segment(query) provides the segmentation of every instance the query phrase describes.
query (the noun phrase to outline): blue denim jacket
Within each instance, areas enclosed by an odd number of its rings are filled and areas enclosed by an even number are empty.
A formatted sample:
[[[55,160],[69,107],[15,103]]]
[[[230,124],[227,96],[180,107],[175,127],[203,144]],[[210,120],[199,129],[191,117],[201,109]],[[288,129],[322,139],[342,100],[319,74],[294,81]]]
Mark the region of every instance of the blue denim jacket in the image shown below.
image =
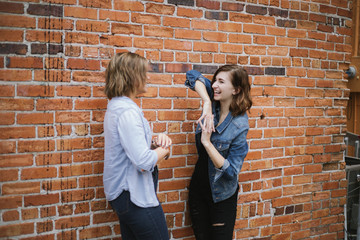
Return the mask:
[[[209,179],[213,200],[215,203],[226,199],[232,196],[236,191],[238,184],[238,175],[242,167],[243,163],[248,151],[248,146],[246,138],[249,127],[247,113],[234,117],[232,115],[230,111],[223,122],[218,127],[217,125],[219,121],[220,114],[220,110],[217,103],[213,102],[214,123],[216,127],[214,132],[211,136],[211,142],[221,155],[226,159],[221,169],[216,168],[208,155],[208,165]],[[208,93],[211,99],[213,98],[213,92],[210,80],[201,75],[201,73],[195,70],[191,70],[186,73],[186,80],[185,85],[194,90],[196,81],[200,81],[205,84]],[[201,143],[201,127],[198,125],[195,132],[197,149]]]

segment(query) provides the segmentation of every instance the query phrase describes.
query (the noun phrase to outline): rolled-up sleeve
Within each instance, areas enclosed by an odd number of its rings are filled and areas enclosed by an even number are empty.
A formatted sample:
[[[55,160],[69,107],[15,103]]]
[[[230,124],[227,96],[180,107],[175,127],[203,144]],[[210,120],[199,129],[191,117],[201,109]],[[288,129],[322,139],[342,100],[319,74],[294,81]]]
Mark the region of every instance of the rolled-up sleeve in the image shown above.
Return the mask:
[[[229,168],[230,164],[228,160],[226,159],[225,158],[223,166],[220,168],[214,168],[216,169],[215,178],[214,176],[214,181],[217,181],[223,174],[226,170],[227,169]]]
[[[157,162],[157,155],[155,151],[151,150],[146,140],[145,130],[143,124],[141,117],[138,112],[130,108],[120,115],[118,119],[118,129],[120,141],[123,147],[125,152],[133,164],[137,167],[139,171],[145,170],[146,171],[153,171],[154,168]]]
[[[185,86],[189,87],[190,89],[194,91],[195,89],[195,82],[198,81],[202,82],[205,85],[207,92],[211,99],[212,99],[213,95],[211,84],[211,81],[203,76],[199,71],[193,70],[191,70],[186,72],[186,77]]]
[[[238,175],[241,170],[244,160],[248,152],[248,145],[246,140],[246,136],[248,131],[248,129],[246,129],[238,136],[233,141],[230,146],[229,153],[227,157],[224,162],[224,164],[221,169],[216,169],[215,178],[214,176],[214,181],[216,181],[221,177],[227,178],[231,179]]]

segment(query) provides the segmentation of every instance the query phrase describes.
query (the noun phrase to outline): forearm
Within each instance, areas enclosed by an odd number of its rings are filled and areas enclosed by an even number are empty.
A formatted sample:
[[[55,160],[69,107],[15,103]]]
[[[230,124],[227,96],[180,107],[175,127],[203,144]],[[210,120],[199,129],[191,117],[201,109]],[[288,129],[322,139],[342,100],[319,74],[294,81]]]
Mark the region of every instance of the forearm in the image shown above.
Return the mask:
[[[208,143],[203,144],[203,145],[207,152],[214,165],[216,168],[220,168],[224,165],[225,159],[216,149],[212,143],[210,142],[206,142]]]
[[[202,82],[198,81],[196,81],[195,84],[195,90],[199,95],[204,102],[205,105],[205,103],[209,103],[211,102],[205,86]]]
[[[168,157],[170,152],[169,149],[169,148],[158,147],[155,149],[153,150],[157,153],[158,159],[158,160],[157,164],[164,159],[168,159],[166,158]]]

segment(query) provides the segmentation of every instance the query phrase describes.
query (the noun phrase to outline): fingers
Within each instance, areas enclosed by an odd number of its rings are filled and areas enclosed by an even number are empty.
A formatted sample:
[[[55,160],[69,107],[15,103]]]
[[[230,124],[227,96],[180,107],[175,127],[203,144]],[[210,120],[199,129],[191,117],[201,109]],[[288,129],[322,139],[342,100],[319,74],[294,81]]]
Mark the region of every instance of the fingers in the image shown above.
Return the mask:
[[[213,114],[203,114],[196,122],[199,124],[203,132],[204,131],[211,132],[215,132],[214,119],[214,118]]]
[[[197,121],[197,123],[201,123],[201,119],[202,120],[205,118],[206,114],[202,115]]]
[[[170,138],[166,135],[162,133],[160,133],[156,139],[157,143],[157,145],[158,145],[164,148],[169,148],[167,147],[171,146],[172,142],[171,138]]]
[[[206,116],[206,117],[204,121],[204,127],[202,128],[204,132],[205,131],[210,133],[215,131],[213,117],[213,115],[210,115]]]

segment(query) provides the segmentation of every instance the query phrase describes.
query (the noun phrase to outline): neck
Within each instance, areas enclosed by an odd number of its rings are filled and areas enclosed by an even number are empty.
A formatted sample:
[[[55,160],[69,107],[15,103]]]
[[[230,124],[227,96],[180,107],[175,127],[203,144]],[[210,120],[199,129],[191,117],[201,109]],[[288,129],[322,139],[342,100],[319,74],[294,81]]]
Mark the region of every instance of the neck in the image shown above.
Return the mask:
[[[231,101],[226,101],[228,102],[220,102],[220,116],[222,116],[226,117],[230,110],[230,107]]]
[[[127,95],[126,96],[134,101],[136,97],[136,93],[129,93],[131,94]]]

